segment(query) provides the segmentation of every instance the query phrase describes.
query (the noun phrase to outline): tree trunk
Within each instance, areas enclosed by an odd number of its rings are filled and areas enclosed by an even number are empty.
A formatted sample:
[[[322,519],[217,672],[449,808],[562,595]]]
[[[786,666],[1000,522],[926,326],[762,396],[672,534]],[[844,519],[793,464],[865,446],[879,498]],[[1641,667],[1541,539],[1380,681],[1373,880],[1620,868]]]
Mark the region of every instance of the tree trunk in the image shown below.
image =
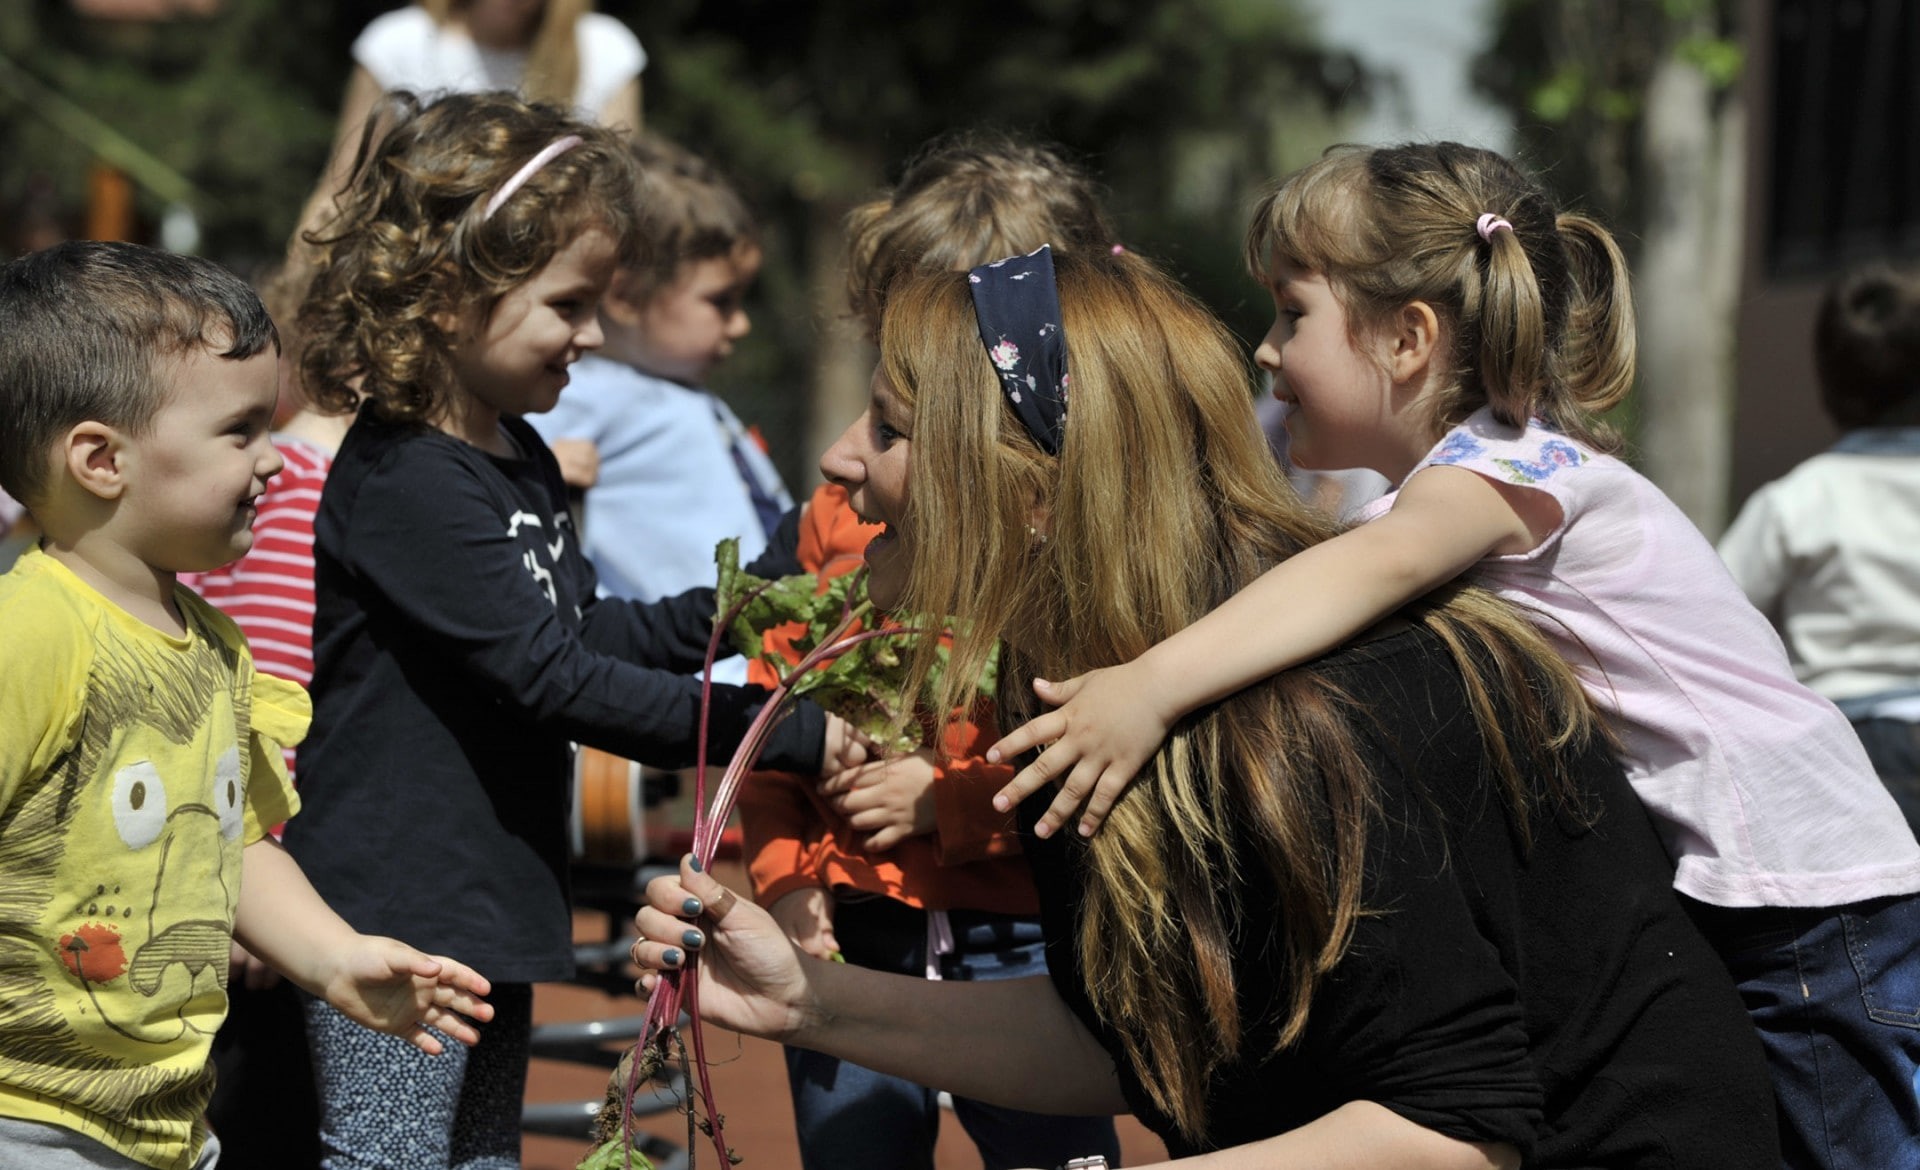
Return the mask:
[[[1635,281],[1639,328],[1640,445],[1643,471],[1666,491],[1711,539],[1726,523],[1734,369],[1734,304],[1739,276],[1745,123],[1738,101],[1715,93],[1697,67],[1668,54],[1656,68],[1647,93],[1642,146],[1646,163],[1646,223]]]

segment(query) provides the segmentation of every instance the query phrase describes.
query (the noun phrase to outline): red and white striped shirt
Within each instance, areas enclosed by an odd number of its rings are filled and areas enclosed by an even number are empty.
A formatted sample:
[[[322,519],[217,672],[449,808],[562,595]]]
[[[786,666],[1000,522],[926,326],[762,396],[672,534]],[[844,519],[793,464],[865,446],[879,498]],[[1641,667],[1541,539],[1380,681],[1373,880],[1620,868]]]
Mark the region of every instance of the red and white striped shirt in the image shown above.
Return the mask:
[[[255,663],[262,671],[307,687],[313,675],[312,628],[314,609],[314,519],[332,457],[324,448],[299,438],[276,434],[273,441],[285,460],[284,470],[271,481],[258,506],[252,549],[241,559],[214,571],[182,575],[180,580],[234,619],[249,641]],[[294,751],[286,752],[289,774],[294,769]]]

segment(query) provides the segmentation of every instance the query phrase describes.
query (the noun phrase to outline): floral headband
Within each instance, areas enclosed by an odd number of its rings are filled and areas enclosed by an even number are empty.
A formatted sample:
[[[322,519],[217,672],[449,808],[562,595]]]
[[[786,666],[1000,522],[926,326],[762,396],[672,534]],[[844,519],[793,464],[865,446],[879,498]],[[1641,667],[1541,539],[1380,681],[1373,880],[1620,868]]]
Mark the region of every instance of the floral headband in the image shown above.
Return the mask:
[[[1050,455],[1059,455],[1068,401],[1067,354],[1050,245],[1044,245],[1030,253],[973,268],[968,277],[979,332],[1008,400],[1028,433]]]

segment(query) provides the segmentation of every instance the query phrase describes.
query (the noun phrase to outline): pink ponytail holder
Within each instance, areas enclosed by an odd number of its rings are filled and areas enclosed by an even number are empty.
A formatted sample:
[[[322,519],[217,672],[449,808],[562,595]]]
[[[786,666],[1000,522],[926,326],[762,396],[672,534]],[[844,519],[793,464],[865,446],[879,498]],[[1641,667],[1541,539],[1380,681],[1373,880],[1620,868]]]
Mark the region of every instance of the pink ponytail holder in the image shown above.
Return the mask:
[[[490,197],[483,211],[482,221],[490,220],[503,204],[539,171],[554,159],[580,144],[583,140],[579,135],[566,135],[549,144],[530,159]]]
[[[1491,242],[1493,233],[1502,229],[1513,232],[1513,225],[1505,218],[1495,213],[1487,212],[1480,215],[1476,222],[1476,229],[1482,241]]]
[[[1124,245],[1116,243],[1112,245],[1110,251],[1112,255],[1122,255],[1126,250]]]

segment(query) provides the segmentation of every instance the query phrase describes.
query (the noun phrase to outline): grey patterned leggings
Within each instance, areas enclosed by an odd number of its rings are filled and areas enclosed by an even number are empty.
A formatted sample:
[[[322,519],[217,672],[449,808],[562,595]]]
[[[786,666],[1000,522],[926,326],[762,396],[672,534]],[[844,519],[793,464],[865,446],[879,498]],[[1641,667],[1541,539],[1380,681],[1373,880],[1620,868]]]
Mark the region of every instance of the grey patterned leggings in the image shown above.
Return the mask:
[[[321,1108],[321,1132],[326,1170],[517,1170],[520,1164],[520,1117],[529,1056],[532,992],[530,984],[494,984],[488,1000],[495,1008],[494,1019],[481,1027],[481,1041],[471,1049],[436,1032],[447,1049],[440,1057],[425,1054],[403,1039],[366,1030],[321,1000],[307,999],[306,1020]]]

